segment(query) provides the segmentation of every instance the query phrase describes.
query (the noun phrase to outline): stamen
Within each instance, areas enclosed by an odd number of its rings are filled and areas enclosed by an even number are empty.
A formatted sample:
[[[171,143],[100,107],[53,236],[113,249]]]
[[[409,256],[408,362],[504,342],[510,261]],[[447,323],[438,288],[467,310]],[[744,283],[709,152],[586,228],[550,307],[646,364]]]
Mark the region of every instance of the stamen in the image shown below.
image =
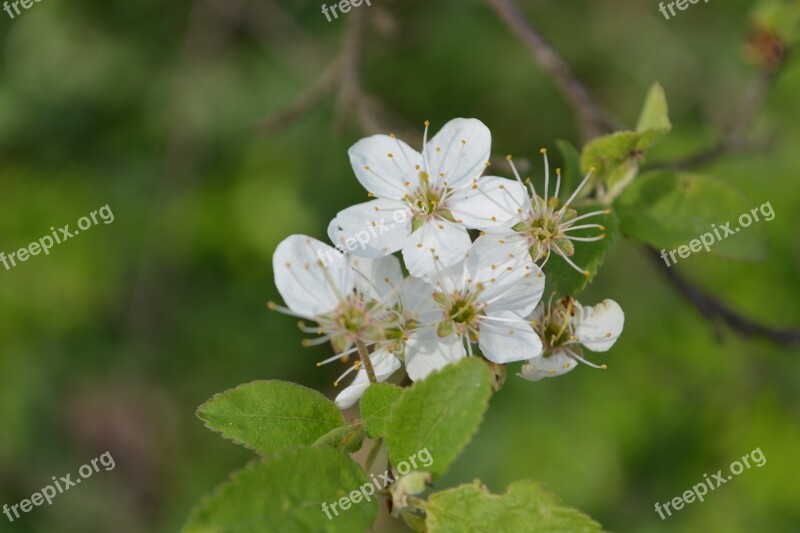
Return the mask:
[[[544,199],[546,200],[548,199],[549,183],[549,163],[547,153],[547,149],[541,147],[540,152],[543,156],[544,160],[545,174],[545,188]]]
[[[572,241],[585,242],[595,242],[604,239],[606,235],[605,234],[601,234],[601,235],[594,237],[577,237],[567,236],[566,238]]]
[[[557,167],[556,171],[557,177],[557,182],[555,192],[553,197],[558,198],[560,189],[561,181],[561,169]]]
[[[601,365],[597,365],[588,361],[570,350],[565,351],[572,357],[582,363],[593,368],[604,370],[608,369],[605,364]]]
[[[345,358],[349,355],[358,350],[354,347],[344,352],[342,352],[322,361],[316,363],[317,367]]]
[[[587,225],[574,226],[570,226],[562,230],[564,232],[575,230],[583,229],[596,228],[604,231],[606,229],[605,226],[598,224],[585,224]]]
[[[588,181],[592,175],[596,168],[592,167],[584,179],[565,203],[562,207],[562,211],[565,211],[567,207],[577,196],[580,191]]]
[[[588,278],[591,274],[589,271],[581,268],[577,265],[557,246],[553,244],[553,248],[559,256],[561,256],[572,268],[581,273]]]

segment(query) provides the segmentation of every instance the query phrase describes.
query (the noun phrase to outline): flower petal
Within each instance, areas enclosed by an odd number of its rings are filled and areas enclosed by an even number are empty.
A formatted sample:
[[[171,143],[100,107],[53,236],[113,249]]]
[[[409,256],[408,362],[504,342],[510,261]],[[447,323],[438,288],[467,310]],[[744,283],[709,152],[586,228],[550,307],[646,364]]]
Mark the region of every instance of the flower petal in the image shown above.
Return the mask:
[[[456,220],[468,227],[483,230],[488,230],[505,227],[509,228],[521,220],[521,211],[528,208],[523,205],[529,201],[527,191],[519,182],[493,176],[487,176],[474,179],[472,185],[468,184],[456,191],[446,204]]]
[[[575,333],[579,342],[589,349],[596,352],[603,352],[609,350],[620,336],[623,330],[625,317],[622,309],[615,301],[607,299],[593,307],[583,307],[575,323]]]
[[[422,156],[401,140],[384,135],[376,135],[360,140],[351,147],[348,152],[355,175],[364,188],[376,196],[382,198],[400,200],[408,193],[416,189],[419,184],[419,175],[422,163]]]
[[[446,181],[449,187],[458,187],[466,181],[476,178],[482,174],[489,159],[491,144],[491,134],[489,130],[480,120],[458,118],[448,122],[427,144],[425,150],[427,161],[427,170],[434,183],[440,184]]]
[[[536,358],[542,353],[543,347],[541,340],[530,324],[524,319],[509,311],[501,311],[487,315],[481,320],[479,345],[484,356],[491,361],[500,364]]]
[[[371,259],[349,255],[349,262],[356,272],[355,279],[356,290],[368,298],[380,301],[391,307],[398,299],[403,286],[403,276],[399,259],[392,254],[383,258]]]
[[[470,248],[472,243],[466,229],[458,225],[445,220],[429,219],[405,241],[402,251],[404,262],[410,274],[416,277],[421,277],[433,274],[437,271],[451,266],[463,260]]]
[[[404,283],[401,295],[402,311],[410,318],[421,325],[428,326],[432,325],[442,318],[442,311],[433,299],[433,295],[435,290],[433,286],[420,278],[409,277]]]
[[[430,373],[462,359],[466,356],[466,350],[461,338],[455,334],[442,338],[438,336],[435,328],[421,328],[412,333],[406,345],[406,351],[405,360],[407,373],[414,382],[423,379]]]
[[[360,399],[364,392],[370,385],[369,379],[366,370],[362,369],[357,372],[355,377],[351,384],[342,390],[335,399],[335,403],[339,409],[346,409],[352,406]],[[372,363],[378,382],[382,382],[389,378],[392,374],[402,366],[401,362],[397,357],[385,350],[379,350],[370,355],[370,360]]]
[[[279,244],[273,256],[273,267],[276,286],[285,303],[292,311],[309,318],[330,312],[337,307],[341,300],[352,292],[355,286],[354,274],[347,260],[333,248],[322,242],[304,235],[290,235]]]
[[[574,369],[578,364],[575,360],[568,356],[563,351],[559,351],[547,357],[543,356],[530,360],[522,366],[521,373],[516,374],[520,377],[529,381],[538,381],[544,378],[552,377],[556,377],[567,373]]]
[[[504,237],[486,234],[476,240],[465,262],[470,284],[474,287],[480,286],[479,302],[486,303],[488,312],[504,310],[525,316],[532,312],[541,299],[545,284],[545,277],[541,270],[532,260],[525,244],[516,248],[512,245],[499,245],[497,241],[505,241]],[[512,233],[508,238],[517,239]]]
[[[328,226],[328,236],[340,251],[347,251],[359,256],[371,258],[383,257],[401,249],[405,241],[411,232],[411,219],[404,204],[396,201],[379,199],[352,206],[339,212]]]

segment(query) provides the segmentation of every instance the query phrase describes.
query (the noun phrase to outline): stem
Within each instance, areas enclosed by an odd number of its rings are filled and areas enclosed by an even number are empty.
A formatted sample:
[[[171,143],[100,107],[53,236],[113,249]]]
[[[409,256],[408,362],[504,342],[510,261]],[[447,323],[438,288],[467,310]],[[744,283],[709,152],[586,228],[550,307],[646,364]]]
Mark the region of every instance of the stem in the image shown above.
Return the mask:
[[[383,439],[377,439],[374,443],[366,459],[365,468],[368,473],[370,471],[379,452],[383,443]]]
[[[356,341],[356,346],[357,346],[361,362],[365,369],[370,383],[374,384],[378,382],[368,354],[367,349],[363,342],[359,341]]]

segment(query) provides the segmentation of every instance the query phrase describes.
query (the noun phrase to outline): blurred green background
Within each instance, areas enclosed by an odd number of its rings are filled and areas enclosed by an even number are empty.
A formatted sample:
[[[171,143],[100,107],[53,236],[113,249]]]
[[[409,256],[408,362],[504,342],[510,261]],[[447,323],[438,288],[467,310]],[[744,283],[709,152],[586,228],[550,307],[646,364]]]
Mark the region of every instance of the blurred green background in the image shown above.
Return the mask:
[[[258,126],[304,91],[336,58],[350,16],[366,16],[362,85],[388,113],[419,130],[428,118],[435,130],[452,117],[478,117],[492,129],[494,152],[532,158],[535,178],[541,179],[537,149],[563,138],[580,145],[573,114],[519,42],[480,0],[378,0],[329,23],[315,0],[43,1],[13,20],[0,13],[0,251],[11,252],[108,203],[116,218],[8,271],[0,266],[0,503],[14,504],[109,449],[118,465],[11,524],[0,515],[0,532],[176,532],[195,503],[252,455],[202,427],[193,410],[215,393],[255,379],[286,379],[335,394],[332,383],[342,369],[314,365],[329,353],[328,348],[302,349],[294,319],[267,311],[265,301],[276,298],[270,256],[280,239],[297,232],[325,239],[326,224],[338,210],[366,199],[349,168],[346,150],[366,133],[347,89],[326,96],[295,119],[267,133]],[[606,373],[583,367],[562,378],[532,384],[510,375],[505,388],[496,395],[479,434],[437,488],[481,478],[496,493],[517,479],[542,480],[566,502],[587,512],[612,531],[800,531],[800,351],[717,331],[678,296],[639,246],[619,238],[597,280],[580,300],[588,304],[613,297],[627,313],[625,333],[604,361]],[[749,0],[699,3],[666,22],[651,0],[530,0],[520,6],[614,114],[632,127],[648,86],[658,80],[666,88],[675,129],[648,157],[649,163],[667,160],[714,144],[755,69],[743,59],[743,43],[749,34]],[[772,253],[765,263],[747,265],[695,255],[675,267],[744,314],[776,326],[800,326],[800,179],[800,62],[791,56],[754,127],[774,140],[767,151],[725,159],[704,170],[741,188],[755,206],[770,201],[777,217],[766,224]],[[668,501],[759,446],[768,460],[662,522],[653,503]],[[396,531],[384,515],[374,531]]]

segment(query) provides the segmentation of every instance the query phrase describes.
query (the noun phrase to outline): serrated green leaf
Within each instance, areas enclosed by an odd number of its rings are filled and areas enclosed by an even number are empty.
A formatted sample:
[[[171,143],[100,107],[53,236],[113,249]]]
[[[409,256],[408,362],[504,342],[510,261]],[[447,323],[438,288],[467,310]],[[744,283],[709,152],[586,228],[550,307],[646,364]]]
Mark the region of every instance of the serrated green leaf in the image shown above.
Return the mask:
[[[766,256],[767,250],[765,230],[761,224],[754,224],[740,232],[735,230],[739,225],[738,218],[743,213],[749,213],[755,204],[747,200],[745,196],[725,182],[705,176],[671,171],[659,171],[642,176],[615,201],[615,208],[620,218],[622,232],[634,239],[658,249],[673,250],[707,234],[715,238],[709,252],[725,257],[743,260],[760,260]],[[728,222],[735,233],[720,240],[716,238],[712,225],[716,226],[721,236],[726,233],[719,228]]]
[[[668,105],[665,93],[663,87],[656,82],[651,88],[646,99],[641,113],[639,119],[636,130],[640,135],[636,145],[638,149],[645,150],[660,141],[671,131],[672,127],[668,113]]]
[[[395,385],[384,383],[380,383],[369,386],[363,395],[360,402],[361,415],[364,420],[366,433],[372,439],[383,438],[385,433],[384,429],[386,420],[393,405],[400,397],[403,393],[403,389]]]
[[[531,481],[520,481],[510,485],[505,495],[492,495],[478,484],[464,485],[431,495],[426,508],[428,533],[461,533],[465,531],[501,531],[505,533],[592,533],[603,531],[599,524],[586,515],[577,510],[564,506],[559,499],[539,484]]]
[[[385,440],[392,463],[397,466],[402,460],[406,462],[426,447],[433,460],[431,466],[423,467],[419,462],[414,470],[426,470],[437,476],[443,474],[461,452],[478,428],[491,396],[491,374],[486,364],[476,357],[470,357],[430,375],[407,389],[393,407],[386,423],[386,435]]]
[[[258,381],[249,383],[216,395],[198,409],[197,414],[205,423],[207,427],[240,444],[259,453],[264,454],[280,449],[300,445],[310,445],[332,430],[346,424],[339,409],[319,392],[296,384],[279,381]]]
[[[582,291],[594,278],[603,262],[607,251],[616,238],[618,231],[618,223],[616,215],[611,209],[609,214],[602,214],[585,220],[586,223],[595,223],[605,226],[605,231],[594,228],[573,231],[569,232],[569,236],[584,237],[593,237],[605,232],[606,238],[593,242],[574,242],[575,254],[569,258],[579,266],[589,271],[588,277],[574,269],[562,258],[554,254],[549,258],[545,268],[546,280],[550,287],[546,292],[550,293],[552,289],[562,295],[575,295]],[[577,210],[579,215],[604,209],[602,206],[585,206]],[[585,221],[579,221],[579,225]]]
[[[263,533],[268,531],[304,533],[308,532],[347,533],[367,530],[377,518],[378,506],[374,497],[367,502],[359,490],[360,501],[344,509],[338,503],[340,499],[351,494],[364,484],[372,484],[362,469],[348,457],[328,447],[282,450],[233,474],[230,480],[222,485],[195,509],[182,531],[186,533]],[[333,502],[337,502],[338,517],[331,508]],[[327,506],[330,520],[323,509],[323,503]]]

